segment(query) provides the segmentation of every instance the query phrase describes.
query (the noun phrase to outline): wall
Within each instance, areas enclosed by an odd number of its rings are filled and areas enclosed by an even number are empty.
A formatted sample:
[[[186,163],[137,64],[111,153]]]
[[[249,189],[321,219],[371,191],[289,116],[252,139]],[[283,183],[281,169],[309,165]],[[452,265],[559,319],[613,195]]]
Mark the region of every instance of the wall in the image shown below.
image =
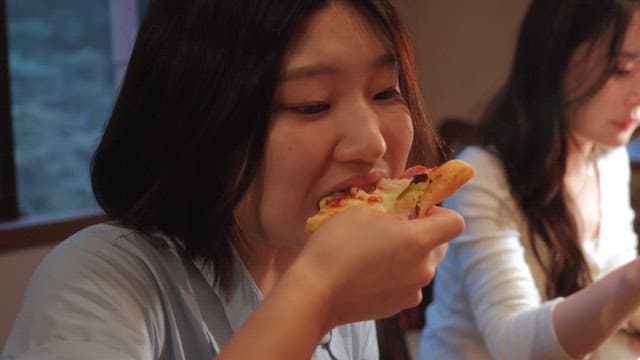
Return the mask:
[[[26,285],[36,267],[42,259],[51,249],[54,245],[44,245],[0,253],[0,288],[2,292],[2,296],[0,296],[0,348],[4,348],[4,343],[14,321],[21,304]]]
[[[510,66],[519,25],[530,0],[394,0],[409,27],[416,52],[416,61],[420,80],[428,115],[437,125],[444,117],[455,116],[472,121],[476,121],[486,103],[505,79]]]

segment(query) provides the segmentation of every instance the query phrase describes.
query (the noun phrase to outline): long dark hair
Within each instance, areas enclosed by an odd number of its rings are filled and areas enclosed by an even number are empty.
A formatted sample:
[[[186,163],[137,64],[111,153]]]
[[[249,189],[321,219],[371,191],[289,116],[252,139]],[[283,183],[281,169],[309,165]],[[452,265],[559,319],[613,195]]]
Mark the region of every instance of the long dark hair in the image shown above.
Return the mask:
[[[632,13],[639,2],[630,0],[534,0],[527,12],[520,30],[515,56],[510,76],[485,113],[481,126],[484,145],[496,150],[504,164],[512,193],[528,221],[531,246],[538,261],[546,273],[546,295],[550,298],[568,295],[588,285],[592,280],[586,261],[578,243],[577,223],[563,184],[566,165],[568,130],[566,116],[567,107],[586,101],[599,90],[615,70],[617,60]],[[597,51],[606,50],[596,75],[579,93],[563,93],[563,85],[570,58],[582,44],[587,46],[585,61]],[[550,263],[543,263],[541,255],[541,245],[550,256]],[[541,238],[541,244],[534,240],[534,234]]]
[[[141,232],[161,232],[184,245],[186,257],[209,260],[213,264],[217,280],[228,284],[231,264],[231,242],[239,234],[232,212],[246,191],[262,163],[273,94],[280,71],[282,57],[292,35],[306,18],[331,1],[323,0],[152,0],[143,19],[122,86],[111,116],[92,163],[92,185],[97,201],[110,219]],[[427,154],[434,154],[439,145],[425,118],[407,34],[388,0],[351,1],[389,41],[400,61],[400,84],[413,118],[416,136],[411,161],[425,163]]]

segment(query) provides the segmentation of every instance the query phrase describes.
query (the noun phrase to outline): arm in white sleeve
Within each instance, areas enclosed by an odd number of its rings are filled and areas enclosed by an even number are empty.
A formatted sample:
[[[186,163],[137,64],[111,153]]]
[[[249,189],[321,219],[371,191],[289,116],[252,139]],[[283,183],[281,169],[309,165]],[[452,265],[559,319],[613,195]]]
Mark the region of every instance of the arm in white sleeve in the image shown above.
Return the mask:
[[[471,162],[478,171],[476,176],[463,190],[453,197],[448,205],[461,212],[466,222],[466,232],[456,241],[453,248],[464,272],[464,285],[479,328],[492,355],[496,358],[557,358],[569,355],[579,357],[589,354],[616,331],[619,327],[635,310],[640,301],[640,263],[635,261],[614,271],[599,281],[562,301],[542,302],[536,286],[543,287],[542,275],[527,249],[525,229],[519,222],[519,212],[511,198],[500,162],[485,152],[471,154]]]
[[[493,358],[525,359],[534,358],[566,358],[567,354],[556,340],[551,321],[554,302],[542,303],[532,271],[526,259],[525,247],[521,244],[522,230],[518,211],[511,197],[500,162],[493,156],[483,151],[470,151],[462,156],[476,168],[475,177],[445,204],[461,213],[465,219],[466,227],[464,233],[452,242],[449,251],[454,251],[463,277],[463,285],[478,327]]]
[[[564,304],[558,305],[554,319],[555,326],[560,340],[570,353],[580,356],[593,350],[628,320],[631,327],[637,327],[639,322],[638,307],[640,300],[639,290],[640,284],[640,265],[636,259],[637,255],[637,237],[633,229],[634,212],[630,204],[630,169],[628,155],[624,146],[608,151],[599,163],[602,193],[602,218],[600,246],[604,246],[609,254],[603,270],[603,277],[591,286],[567,298]],[[586,328],[582,325],[586,316],[590,319],[590,326]]]
[[[604,275],[631,261],[637,257],[637,235],[634,229],[634,222],[635,214],[630,202],[630,186],[631,174],[629,157],[625,147],[619,148],[609,151],[599,163],[599,168],[602,193],[601,207],[602,225],[607,229],[600,229],[606,233],[600,238],[604,242],[601,246],[606,246],[609,253],[603,271]]]

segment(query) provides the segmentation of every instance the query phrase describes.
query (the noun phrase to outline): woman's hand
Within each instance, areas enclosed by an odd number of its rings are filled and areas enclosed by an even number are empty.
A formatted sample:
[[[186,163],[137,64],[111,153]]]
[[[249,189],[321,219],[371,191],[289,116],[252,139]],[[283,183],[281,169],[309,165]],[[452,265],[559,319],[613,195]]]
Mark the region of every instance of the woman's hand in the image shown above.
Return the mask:
[[[432,280],[436,267],[442,259],[446,250],[446,242],[462,232],[464,225],[462,218],[455,212],[435,207],[423,218],[408,220],[409,214],[387,214],[361,206],[350,209],[331,218],[311,236],[299,256],[258,308],[232,338],[219,355],[218,359],[253,358],[275,353],[274,358],[290,357],[294,354],[303,354],[306,359],[325,333],[337,325],[351,322],[386,317],[418,304],[421,300],[421,288]],[[279,324],[264,337],[266,325]],[[296,334],[295,341],[291,341],[292,334]],[[244,345],[250,342],[251,348]]]
[[[444,257],[447,242],[462,232],[464,225],[462,218],[455,212],[441,208],[433,208],[425,218],[408,220],[409,214],[386,214],[361,206],[335,216],[313,234],[291,270],[303,272],[328,299],[328,328],[345,323],[390,316],[405,308],[416,306],[421,300],[421,289],[433,279],[436,267]]]
[[[553,314],[553,325],[559,341],[568,354],[580,358],[592,352],[618,330],[626,322],[633,321],[631,325],[635,324],[637,314],[640,306],[640,257],[613,271],[598,281],[566,298],[555,307]],[[591,326],[585,328],[585,318],[588,318]]]

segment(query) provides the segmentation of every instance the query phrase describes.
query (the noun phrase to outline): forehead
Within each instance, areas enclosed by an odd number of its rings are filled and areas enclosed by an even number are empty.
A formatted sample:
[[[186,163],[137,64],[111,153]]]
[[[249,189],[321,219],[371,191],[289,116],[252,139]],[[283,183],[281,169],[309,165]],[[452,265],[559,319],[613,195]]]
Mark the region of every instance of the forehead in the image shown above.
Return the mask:
[[[351,61],[360,61],[366,57],[376,58],[389,51],[390,46],[389,42],[364,14],[362,11],[349,4],[340,1],[331,3],[322,8],[315,13],[302,25],[297,34],[292,40],[287,49],[284,60],[284,70],[305,65],[311,62],[324,61],[340,58],[345,52],[359,55],[351,57]]]
[[[596,77],[600,70],[607,62],[610,38],[610,36],[604,36],[591,41],[587,41],[578,46],[569,59],[567,78],[577,80],[573,78],[587,78]],[[635,10],[630,20],[624,36],[624,41],[618,55],[618,60],[625,61],[632,60],[636,60],[640,58],[640,10]],[[583,86],[587,83],[583,82]]]

